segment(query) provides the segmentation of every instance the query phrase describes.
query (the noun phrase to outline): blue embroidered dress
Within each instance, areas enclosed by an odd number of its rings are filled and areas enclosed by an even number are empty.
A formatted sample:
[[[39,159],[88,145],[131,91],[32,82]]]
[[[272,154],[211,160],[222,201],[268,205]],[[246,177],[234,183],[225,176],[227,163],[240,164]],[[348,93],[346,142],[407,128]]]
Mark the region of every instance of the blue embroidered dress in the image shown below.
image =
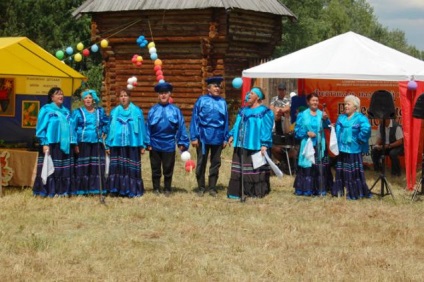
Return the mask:
[[[110,149],[110,159],[109,174],[106,185],[108,191],[114,195],[118,195],[130,197],[135,197],[142,196],[144,192],[144,187],[141,175],[141,159],[140,152],[141,148],[145,148],[149,142],[147,138],[145,123],[143,113],[141,109],[132,103],[125,110],[120,104],[110,112],[110,129],[106,140],[106,144]]]
[[[37,168],[37,174],[34,185],[33,190],[34,195],[54,197],[55,195],[63,196],[76,194],[76,189],[73,181],[74,175],[74,159],[71,144],[76,144],[76,136],[74,128],[74,123],[71,118],[70,111],[64,106],[58,106],[53,102],[43,106],[40,110],[37,123],[36,132],[36,136],[40,142],[40,147]],[[44,159],[43,146],[49,146],[49,152],[52,158],[55,168],[54,173],[47,178],[47,183],[44,185],[41,178],[41,172]]]
[[[234,149],[231,170],[231,175],[228,187],[227,194],[228,198],[237,198],[241,196],[241,187],[243,178],[244,190],[244,194],[253,197],[263,197],[270,192],[270,168],[268,164],[262,166],[258,168],[254,169],[252,163],[252,155],[260,151],[262,146],[266,146],[269,150],[272,146],[272,129],[274,121],[274,113],[265,106],[261,105],[255,108],[246,107],[241,109],[237,116],[235,123],[228,136],[233,136],[233,143]]]
[[[103,108],[95,108],[94,111],[88,111],[84,106],[73,111],[72,116],[75,123],[79,150],[76,161],[75,175],[76,173],[75,181],[78,191],[76,192],[80,195],[89,194],[96,194],[100,193],[100,185],[102,185],[105,169],[105,149],[103,136],[107,134],[109,129],[109,119]],[[99,175],[99,164],[100,166],[101,175]]]
[[[347,198],[354,200],[362,198],[367,198],[371,197],[371,193],[366,182],[364,173],[363,164],[362,153],[368,152],[368,141],[371,135],[371,127],[368,118],[361,113],[356,112],[351,115],[350,119],[346,114],[339,115],[336,125],[336,132],[338,143],[340,153],[337,160],[335,182],[332,191],[333,196],[344,195],[344,187],[346,187]]]

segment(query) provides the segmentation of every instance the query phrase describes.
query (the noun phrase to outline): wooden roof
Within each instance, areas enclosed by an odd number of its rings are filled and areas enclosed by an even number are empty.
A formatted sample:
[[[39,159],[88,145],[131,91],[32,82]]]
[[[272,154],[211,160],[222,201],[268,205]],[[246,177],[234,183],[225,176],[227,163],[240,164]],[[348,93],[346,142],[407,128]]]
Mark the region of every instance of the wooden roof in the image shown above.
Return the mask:
[[[116,12],[121,11],[152,10],[176,10],[195,9],[222,8],[227,10],[238,9],[249,10],[257,12],[261,12],[284,16],[291,18],[296,19],[294,13],[278,0],[164,0],[160,1],[156,0],[87,0],[79,7],[74,11],[73,16],[77,17],[84,13]]]

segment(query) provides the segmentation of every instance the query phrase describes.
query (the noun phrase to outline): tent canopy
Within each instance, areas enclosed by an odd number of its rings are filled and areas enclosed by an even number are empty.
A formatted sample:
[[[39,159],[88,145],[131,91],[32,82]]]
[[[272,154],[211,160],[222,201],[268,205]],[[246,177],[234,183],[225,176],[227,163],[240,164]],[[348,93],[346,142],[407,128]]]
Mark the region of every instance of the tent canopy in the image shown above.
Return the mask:
[[[2,63],[0,65],[0,76],[37,76],[63,78],[73,78],[81,80],[86,78],[81,74],[65,64],[26,37],[0,37],[0,59]]]
[[[368,38],[352,32],[347,32],[290,54],[249,69],[243,71],[243,76],[253,78],[300,78],[361,80],[406,81],[412,78],[424,81],[424,61],[420,60],[374,41]]]

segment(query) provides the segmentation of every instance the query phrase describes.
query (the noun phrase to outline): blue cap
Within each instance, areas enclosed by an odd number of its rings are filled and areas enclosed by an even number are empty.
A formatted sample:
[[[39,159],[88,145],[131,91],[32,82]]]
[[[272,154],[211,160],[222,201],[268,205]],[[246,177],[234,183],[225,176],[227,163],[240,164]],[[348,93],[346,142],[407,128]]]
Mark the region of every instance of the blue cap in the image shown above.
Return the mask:
[[[205,80],[208,85],[211,84],[215,84],[220,85],[223,80],[224,80],[223,77],[216,76],[214,77],[210,77],[206,79]]]
[[[83,100],[87,95],[91,95],[93,99],[93,100],[96,104],[100,101],[97,95],[97,92],[95,90],[91,89],[84,91],[81,95],[81,96]]]
[[[173,86],[169,83],[165,82],[161,82],[157,84],[154,88],[155,92],[159,93],[168,92],[172,92],[173,88]]]

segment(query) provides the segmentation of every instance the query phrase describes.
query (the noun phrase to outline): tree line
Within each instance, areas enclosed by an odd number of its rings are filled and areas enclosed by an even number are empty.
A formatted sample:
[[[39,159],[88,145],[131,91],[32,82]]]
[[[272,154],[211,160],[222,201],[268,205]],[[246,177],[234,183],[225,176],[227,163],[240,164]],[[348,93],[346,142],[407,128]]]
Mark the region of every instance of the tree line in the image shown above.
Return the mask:
[[[374,14],[373,7],[365,0],[278,0],[291,10],[298,17],[297,21],[292,21],[286,18],[283,19],[283,31],[281,45],[277,47],[274,53],[274,57],[285,55],[309,46],[337,35],[350,31],[363,35],[392,48],[422,60],[424,59],[424,52],[409,44],[406,39],[405,32],[399,29],[391,30],[379,23],[377,18]],[[57,50],[64,50],[67,46],[82,42],[88,47],[90,43],[90,18],[87,14],[77,19],[72,17],[72,12],[86,0],[1,0],[0,5],[0,36],[23,36],[27,37],[54,55]],[[95,89],[100,89],[102,77],[101,55],[95,56],[90,55],[87,60],[83,60],[79,63],[69,60],[66,63],[89,78],[88,85]]]

